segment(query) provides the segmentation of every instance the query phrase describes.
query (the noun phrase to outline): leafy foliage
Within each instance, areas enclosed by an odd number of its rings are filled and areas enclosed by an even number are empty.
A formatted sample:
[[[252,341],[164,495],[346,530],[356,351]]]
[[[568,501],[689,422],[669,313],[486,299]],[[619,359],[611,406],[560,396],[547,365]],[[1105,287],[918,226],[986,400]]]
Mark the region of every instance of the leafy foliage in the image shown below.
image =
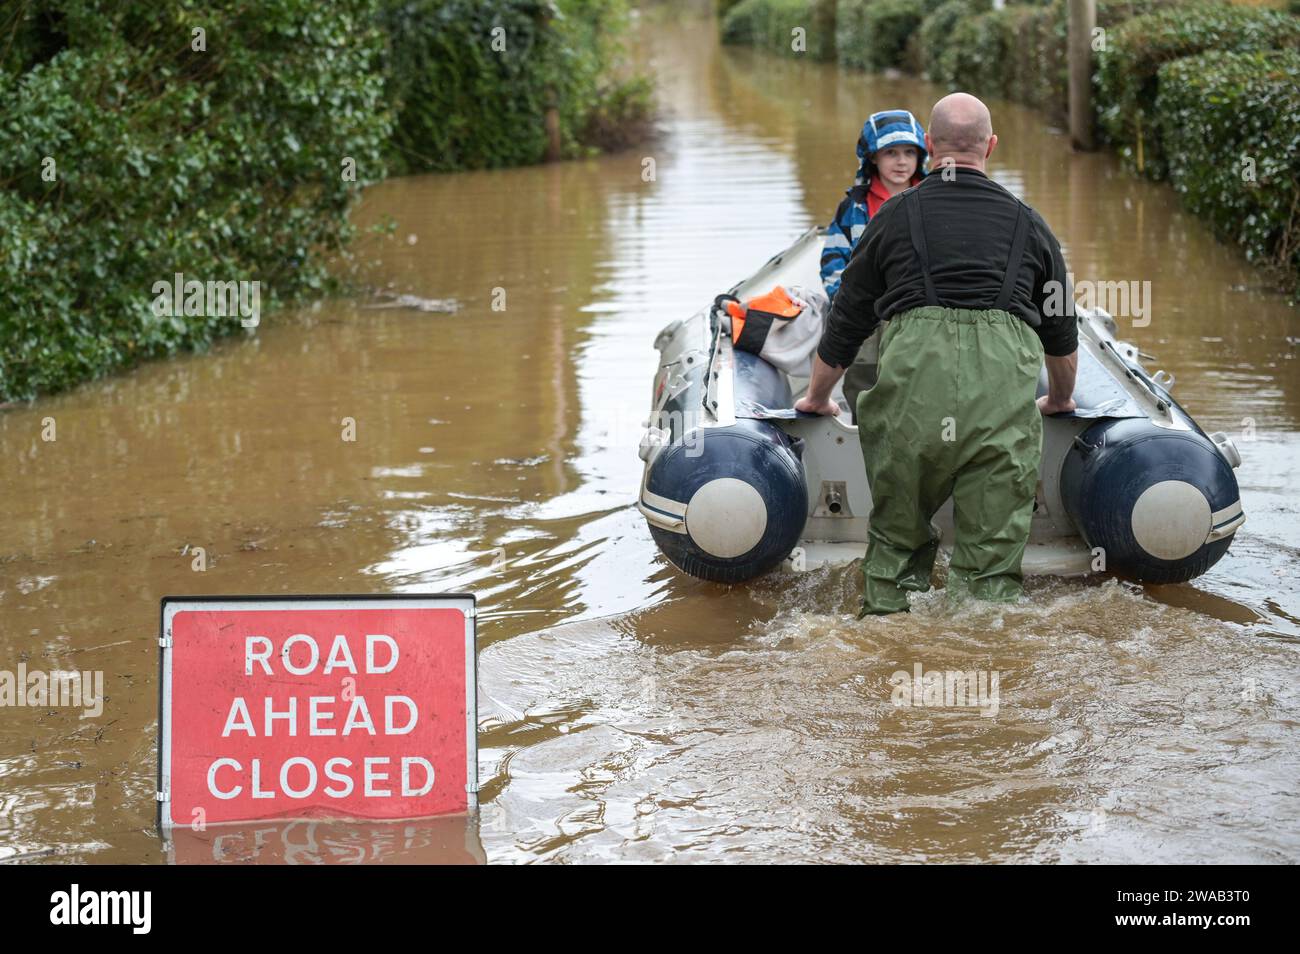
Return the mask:
[[[1293,296],[1300,299],[1300,52],[1289,50],[1276,52],[1209,53],[1177,60],[1160,67],[1154,110],[1167,161],[1169,179],[1188,207],[1224,238],[1242,245],[1248,257],[1285,274]]]
[[[988,9],[990,5],[986,0],[947,0],[925,18],[918,32],[921,60],[925,76],[932,82],[944,84],[946,78],[951,71],[951,66],[945,62],[945,54],[951,43],[952,32],[962,22]]]
[[[390,158],[399,171],[449,171],[537,163],[544,158],[548,141],[543,117],[550,106],[558,110],[563,157],[581,156],[595,151],[585,135],[592,129],[609,132],[613,118],[629,123],[644,122],[650,111],[650,86],[642,76],[609,83],[603,79],[618,61],[627,14],[625,0],[383,0],[381,23],[390,39],[386,95],[397,111]]]
[[[743,0],[728,11],[722,22],[721,35],[724,43],[753,45],[767,51],[789,56],[807,55],[819,60],[834,60],[836,53],[835,0]],[[799,52],[794,49],[793,32],[797,27],[805,30],[806,52]]]
[[[263,302],[319,292],[329,284],[324,261],[348,239],[347,211],[360,185],[383,176],[381,154],[390,121],[382,108],[381,35],[373,26],[373,0],[264,0],[253,7],[236,1],[198,5],[170,0],[125,4],[111,0],[59,0],[23,6],[0,35],[0,380],[0,397],[25,399],[151,357],[202,346],[239,328],[238,317],[158,317],[152,311],[153,285],[183,271],[187,279],[261,282]],[[355,162],[356,183],[343,177],[345,158]],[[206,50],[195,50],[194,29],[203,29]]]
[[[951,89],[962,89],[979,94],[1000,96],[1044,110],[1054,122],[1064,122],[1068,104],[1068,17],[1066,0],[1050,0],[1041,4],[1016,3],[993,11],[986,0],[950,0],[924,21],[918,35],[922,66],[928,78]],[[1096,4],[1097,25],[1106,30],[1145,11],[1181,4],[1187,0],[1101,0]]]
[[[916,0],[839,0],[836,12],[836,44],[838,61],[843,65],[878,71],[903,65],[908,38],[918,29],[925,14],[925,7]]]
[[[240,328],[239,315],[154,315],[154,286],[182,272],[186,281],[259,282],[263,307],[336,288],[326,264],[348,256],[348,211],[363,185],[383,178],[393,164],[403,169],[455,169],[536,162],[545,151],[544,109],[556,104],[566,155],[584,154],[595,145],[620,145],[649,112],[652,91],[645,77],[608,81],[626,11],[624,0],[238,0],[19,0],[0,11],[0,401],[50,392],[151,357],[200,348]],[[491,49],[494,27],[505,28],[505,52]]]
[[[1214,3],[1195,3],[1132,18],[1111,32],[1106,49],[1100,53],[1097,77],[1100,125],[1107,138],[1118,147],[1121,155],[1138,172],[1156,179],[1164,177],[1165,163],[1155,106],[1158,90],[1158,73],[1165,63],[1205,51],[1225,53],[1300,47],[1300,18],[1287,12]]]

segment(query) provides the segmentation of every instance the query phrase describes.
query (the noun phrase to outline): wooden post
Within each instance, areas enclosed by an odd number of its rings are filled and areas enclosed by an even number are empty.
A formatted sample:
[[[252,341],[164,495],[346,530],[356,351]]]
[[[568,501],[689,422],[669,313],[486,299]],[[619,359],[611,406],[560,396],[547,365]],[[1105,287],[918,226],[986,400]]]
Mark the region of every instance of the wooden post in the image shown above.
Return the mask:
[[[559,96],[554,86],[548,86],[544,91],[543,119],[546,142],[544,161],[553,162],[560,160],[562,151],[562,134],[559,110]],[[557,12],[552,3],[544,3],[539,6],[536,17],[540,32],[546,33],[550,31]],[[545,37],[548,42],[553,37]]]
[[[1091,82],[1092,66],[1092,36],[1096,23],[1096,0],[1068,0],[1068,95],[1069,125],[1072,142],[1076,149],[1091,150],[1095,148],[1094,133],[1094,117]]]
[[[561,125],[558,106],[558,97],[554,88],[548,87],[546,91],[546,101],[544,117],[544,127],[546,135],[546,143],[545,162],[555,162],[561,158],[562,146]]]

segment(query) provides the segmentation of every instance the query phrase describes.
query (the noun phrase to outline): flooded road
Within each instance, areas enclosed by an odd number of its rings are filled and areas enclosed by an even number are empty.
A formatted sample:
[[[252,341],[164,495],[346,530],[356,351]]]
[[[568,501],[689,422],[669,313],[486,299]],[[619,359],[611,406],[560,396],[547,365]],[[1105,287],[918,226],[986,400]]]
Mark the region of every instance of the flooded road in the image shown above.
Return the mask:
[[[452,860],[1045,861],[1298,861],[1300,664],[1300,386],[1297,313],[1242,258],[1178,206],[1172,190],[1128,178],[1111,155],[1079,155],[1034,112],[991,100],[999,144],[990,173],[1041,211],[1061,239],[1076,278],[1152,282],[1151,324],[1119,330],[1178,378],[1175,393],[1207,431],[1227,430],[1245,458],[1238,475],[1248,520],[1226,558],[1193,584],[1165,587],[1036,580],[1019,606],[950,608],[932,593],[906,618],[854,621],[859,581],[851,566],[726,587],[682,577],[661,558],[634,506],[657,331],[748,274],[807,227],[827,221],[854,174],[856,133],[869,111],[902,105],[923,116],[943,91],[907,78],[890,80],[718,46],[708,21],[677,17],[642,23],[642,52],[659,75],[664,126],[657,142],[625,154],[556,166],[394,180],[368,192],[359,223],[396,222],[392,237],[368,236],[356,255],[367,276],[394,291],[461,302],[454,316],[331,302],[265,323],[253,337],[0,413],[6,503],[0,519],[0,668],[103,670],[107,699],[97,719],[69,709],[0,709],[0,860],[162,862],[169,858],[153,831],[158,601],[161,595],[474,590],[480,601],[480,819],[466,837],[440,829],[419,844],[452,845]],[[998,711],[893,704],[891,675],[917,667],[997,672]],[[338,838],[349,861],[424,851],[348,827]]]

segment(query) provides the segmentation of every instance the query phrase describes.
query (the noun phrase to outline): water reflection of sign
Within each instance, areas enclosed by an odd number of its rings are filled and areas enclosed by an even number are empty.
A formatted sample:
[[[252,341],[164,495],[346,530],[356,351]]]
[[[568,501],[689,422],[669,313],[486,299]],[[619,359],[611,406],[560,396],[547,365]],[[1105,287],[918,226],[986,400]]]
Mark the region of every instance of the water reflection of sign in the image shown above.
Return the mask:
[[[162,601],[159,827],[188,826],[199,831],[212,824],[298,818],[409,819],[469,811],[476,803],[475,599],[466,594],[440,596],[167,598]]]
[[[271,865],[444,864],[486,864],[486,857],[478,833],[478,824],[476,815],[461,815],[414,821],[390,822],[317,821],[267,822],[244,825],[217,825],[200,832],[178,826],[169,832],[166,846],[169,863],[187,865],[248,864]]]

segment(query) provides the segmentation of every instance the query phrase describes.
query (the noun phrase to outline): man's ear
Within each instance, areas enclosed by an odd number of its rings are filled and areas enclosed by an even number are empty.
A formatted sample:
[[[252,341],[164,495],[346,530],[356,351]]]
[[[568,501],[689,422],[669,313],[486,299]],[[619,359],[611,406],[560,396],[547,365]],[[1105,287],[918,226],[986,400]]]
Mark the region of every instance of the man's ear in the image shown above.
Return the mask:
[[[996,134],[991,134],[985,155],[985,159],[989,158],[993,152],[998,142],[998,138]]]
[[[926,148],[927,154],[928,155],[932,156],[934,151],[930,135],[927,131],[924,135],[924,140]]]

